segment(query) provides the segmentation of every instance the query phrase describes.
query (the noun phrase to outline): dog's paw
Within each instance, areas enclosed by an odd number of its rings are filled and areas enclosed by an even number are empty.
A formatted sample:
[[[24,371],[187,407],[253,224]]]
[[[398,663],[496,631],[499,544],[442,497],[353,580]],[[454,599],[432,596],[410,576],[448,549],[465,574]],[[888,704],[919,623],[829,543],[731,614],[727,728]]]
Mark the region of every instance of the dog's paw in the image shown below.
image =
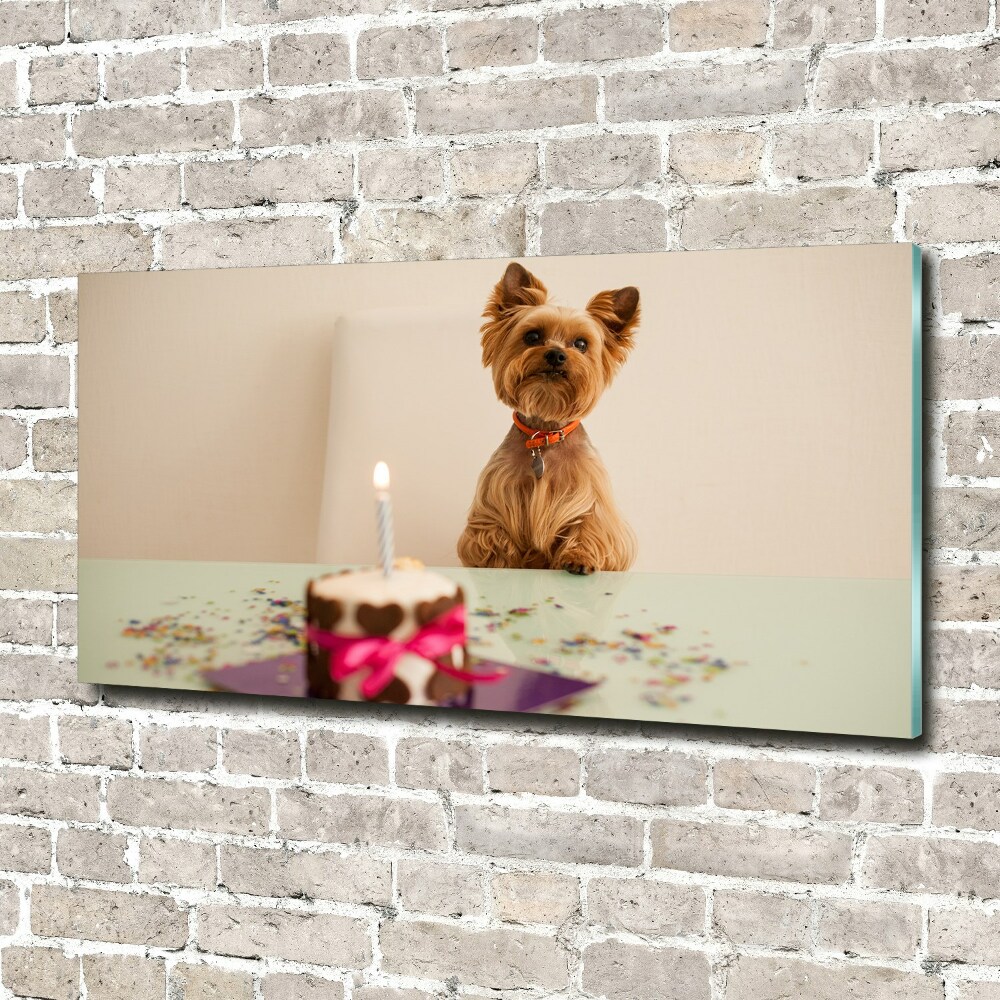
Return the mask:
[[[576,562],[567,562],[561,567],[568,572],[575,575],[590,575],[595,571],[596,567],[588,564]]]

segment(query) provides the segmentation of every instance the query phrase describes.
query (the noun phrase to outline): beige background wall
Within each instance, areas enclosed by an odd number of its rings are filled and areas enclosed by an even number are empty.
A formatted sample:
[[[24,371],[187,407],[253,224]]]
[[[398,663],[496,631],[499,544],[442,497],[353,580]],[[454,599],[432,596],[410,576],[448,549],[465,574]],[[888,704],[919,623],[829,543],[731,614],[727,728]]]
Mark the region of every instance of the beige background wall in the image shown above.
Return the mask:
[[[111,557],[313,561],[365,562],[373,559],[371,468],[382,457],[392,468],[398,548],[435,564],[450,564],[479,470],[509,425],[479,359],[478,315],[505,259],[138,275],[94,275],[81,278],[80,397],[88,412],[81,428],[81,553]],[[619,502],[641,541],[637,569],[681,572],[886,577],[908,576],[910,555],[911,257],[906,245],[567,258],[526,260],[559,303],[581,306],[601,288],[639,286],[643,313],[634,353],[586,425],[608,466]],[[335,401],[328,435],[331,366]]]

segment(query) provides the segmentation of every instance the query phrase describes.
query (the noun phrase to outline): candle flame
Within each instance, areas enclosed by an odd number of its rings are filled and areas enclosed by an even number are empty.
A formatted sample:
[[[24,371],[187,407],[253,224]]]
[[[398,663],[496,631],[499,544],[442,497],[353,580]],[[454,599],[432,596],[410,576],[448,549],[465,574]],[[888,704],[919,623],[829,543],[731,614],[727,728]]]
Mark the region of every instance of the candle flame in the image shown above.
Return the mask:
[[[374,488],[380,491],[384,491],[389,488],[390,482],[389,470],[387,464],[383,461],[379,461],[376,465],[374,471],[373,480]]]

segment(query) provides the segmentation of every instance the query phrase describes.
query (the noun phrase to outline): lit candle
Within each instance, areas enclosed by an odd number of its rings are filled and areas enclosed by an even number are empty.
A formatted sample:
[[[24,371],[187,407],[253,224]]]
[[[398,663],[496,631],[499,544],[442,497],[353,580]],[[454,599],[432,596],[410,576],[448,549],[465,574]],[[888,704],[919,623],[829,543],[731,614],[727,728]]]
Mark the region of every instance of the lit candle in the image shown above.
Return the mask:
[[[379,556],[384,575],[388,578],[392,571],[394,547],[391,500],[388,490],[390,481],[388,467],[385,462],[380,461],[375,466],[373,482],[376,493],[376,509],[378,536]]]

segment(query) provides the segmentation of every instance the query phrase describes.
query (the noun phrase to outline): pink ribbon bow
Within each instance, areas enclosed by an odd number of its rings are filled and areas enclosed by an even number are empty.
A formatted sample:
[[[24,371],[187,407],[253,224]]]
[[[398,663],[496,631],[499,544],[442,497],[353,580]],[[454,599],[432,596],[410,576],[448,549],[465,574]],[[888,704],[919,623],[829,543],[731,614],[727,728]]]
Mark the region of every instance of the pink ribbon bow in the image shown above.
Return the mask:
[[[433,662],[436,668],[447,674],[473,683],[498,681],[506,675],[502,672],[488,673],[476,673],[439,662],[441,658],[465,641],[465,605],[458,605],[427,624],[404,643],[385,637],[360,636],[356,637],[339,635],[311,625],[307,628],[307,640],[330,652],[330,672],[332,679],[339,682],[358,671],[368,669],[370,673],[361,684],[362,695],[370,700],[381,694],[395,676],[395,667],[398,660],[404,653],[411,653]]]

